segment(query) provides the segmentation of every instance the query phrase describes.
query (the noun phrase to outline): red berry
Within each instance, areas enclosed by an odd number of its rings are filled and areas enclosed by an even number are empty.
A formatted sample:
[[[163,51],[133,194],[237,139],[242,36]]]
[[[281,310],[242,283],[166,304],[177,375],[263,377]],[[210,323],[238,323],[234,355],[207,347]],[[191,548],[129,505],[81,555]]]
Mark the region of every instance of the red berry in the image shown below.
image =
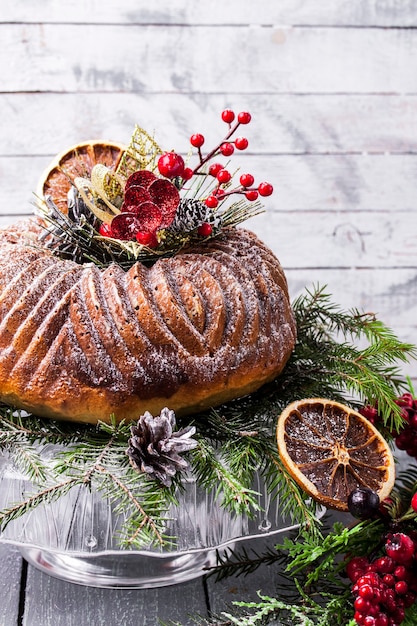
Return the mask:
[[[207,237],[211,235],[213,230],[212,226],[207,222],[203,222],[198,228],[198,234],[203,237]]]
[[[192,177],[194,172],[193,171],[191,168],[185,168],[181,176],[183,180],[190,180]]]
[[[205,139],[203,135],[198,133],[199,134],[193,134],[190,138],[190,142],[193,147],[200,148],[204,143]]]
[[[218,163],[214,163],[210,165],[209,170],[209,174],[214,177],[216,177],[218,172],[224,168],[224,167],[222,164]]]
[[[232,110],[228,109],[226,109],[222,111],[221,116],[223,121],[230,124],[231,123],[232,123],[235,118],[235,114]]]
[[[228,170],[224,169],[221,169],[217,174],[217,179],[219,182],[224,184],[225,183],[229,182],[231,180],[232,176]]]
[[[206,206],[213,209],[217,207],[219,203],[218,199],[213,195],[211,195],[207,197],[205,201]]]
[[[169,152],[163,154],[158,161],[158,169],[161,174],[167,178],[171,179],[182,175],[184,171],[185,167],[183,158],[179,155],[173,152]]]
[[[238,122],[241,124],[246,124],[250,123],[251,119],[251,114],[248,112],[240,112],[238,115]]]
[[[346,565],[346,573],[352,582],[357,582],[358,578],[362,576],[366,569],[369,563],[367,557],[361,556],[354,556]]]
[[[242,186],[246,188],[252,186],[254,182],[254,177],[250,174],[242,174],[240,177],[240,182]]]
[[[371,605],[371,603],[367,600],[359,596],[359,597],[356,598],[354,602],[354,606],[355,610],[359,611],[362,613],[368,613],[368,611]]]
[[[230,156],[232,155],[234,151],[234,145],[228,142],[224,142],[220,147],[220,152],[225,156]]]
[[[248,190],[245,194],[246,198],[250,201],[253,201],[257,200],[258,196],[258,191],[254,190]]]
[[[100,226],[99,229],[99,234],[104,237],[111,237],[113,236],[112,233],[111,225],[103,222]]]
[[[406,563],[412,559],[414,552],[414,543],[410,537],[403,533],[394,533],[388,537],[385,546],[386,554],[398,563]]]
[[[260,195],[264,197],[269,196],[273,193],[273,187],[270,183],[263,182],[259,184],[258,189]]]
[[[363,584],[359,589],[359,593],[358,591],[359,596],[368,600],[373,598],[374,596],[374,591],[372,586],[368,584]]]
[[[378,558],[373,561],[373,565],[376,567],[376,571],[377,571],[381,573],[392,573],[394,570],[396,566],[395,562],[389,557],[385,556],[383,556]]]
[[[408,608],[414,604],[416,597],[414,593],[412,592],[407,592],[402,598],[404,605],[405,608]]]
[[[395,584],[395,579],[393,575],[388,573],[383,576],[382,580],[385,585],[389,587],[393,587]]]
[[[245,150],[248,146],[248,142],[247,138],[243,137],[239,137],[235,139],[235,147],[239,150]]]
[[[413,510],[417,513],[417,491],[413,496],[411,500],[411,506]]]
[[[158,243],[155,233],[149,232],[137,232],[135,236],[137,241],[142,245],[144,245],[148,247],[153,248],[157,247]]]
[[[399,595],[403,595],[407,593],[408,591],[408,585],[406,581],[405,580],[401,580],[396,583],[394,588],[396,593]]]
[[[374,424],[378,421],[379,416],[378,413],[377,408],[369,405],[365,405],[367,406],[362,407],[359,409],[359,413]]]

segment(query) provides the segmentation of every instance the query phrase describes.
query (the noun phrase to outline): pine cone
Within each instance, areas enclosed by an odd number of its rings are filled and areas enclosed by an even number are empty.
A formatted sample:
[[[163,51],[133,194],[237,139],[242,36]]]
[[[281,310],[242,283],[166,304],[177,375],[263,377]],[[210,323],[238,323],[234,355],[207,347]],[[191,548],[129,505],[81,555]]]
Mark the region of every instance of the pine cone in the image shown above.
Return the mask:
[[[183,199],[179,203],[174,220],[170,226],[168,231],[177,232],[189,232],[198,228],[203,223],[207,222],[216,230],[221,227],[221,217],[199,200],[193,199]]]
[[[173,431],[176,423],[174,411],[164,408],[161,412],[160,416],[154,417],[147,411],[142,415],[136,425],[131,426],[131,437],[129,441],[129,446],[126,452],[133,467],[158,479],[164,486],[170,486],[176,472],[188,469],[189,463],[179,455],[198,446],[197,441],[191,438],[196,431],[195,427],[188,427],[178,431]]]

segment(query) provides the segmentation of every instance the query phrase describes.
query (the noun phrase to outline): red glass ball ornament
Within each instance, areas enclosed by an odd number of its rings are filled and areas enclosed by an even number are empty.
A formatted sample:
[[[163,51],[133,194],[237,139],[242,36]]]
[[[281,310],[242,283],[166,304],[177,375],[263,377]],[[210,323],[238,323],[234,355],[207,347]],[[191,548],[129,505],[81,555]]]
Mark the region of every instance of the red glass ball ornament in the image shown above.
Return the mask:
[[[238,115],[238,122],[241,124],[249,124],[251,120],[251,114],[248,112],[240,112]]]
[[[213,209],[217,207],[219,203],[218,199],[213,195],[211,195],[207,197],[205,201],[206,206]]]
[[[217,179],[221,184],[227,183],[231,180],[232,176],[228,170],[224,169],[221,169],[217,174]]]
[[[230,109],[226,109],[222,111],[221,116],[223,121],[230,124],[231,123],[234,121],[235,117],[235,113]]]
[[[249,174],[242,174],[239,179],[242,186],[246,188],[252,186],[254,183],[254,179],[253,175]]]
[[[239,137],[235,139],[235,147],[239,150],[245,150],[248,146],[249,143],[247,138],[243,137]]]
[[[203,237],[207,237],[211,235],[213,230],[211,225],[207,222],[203,222],[198,228],[198,234]]]
[[[184,171],[185,167],[184,161],[181,156],[174,152],[169,152],[162,154],[158,161],[158,169],[161,174],[167,178],[171,179],[182,175]]]
[[[230,156],[232,155],[234,151],[234,145],[228,142],[224,142],[220,147],[220,152],[225,156]]]
[[[204,136],[203,135],[198,133],[199,134],[193,134],[190,138],[190,142],[193,147],[199,148],[204,144],[205,140]]]
[[[264,197],[269,196],[273,193],[273,187],[270,183],[263,182],[259,184],[258,189],[260,195]]]

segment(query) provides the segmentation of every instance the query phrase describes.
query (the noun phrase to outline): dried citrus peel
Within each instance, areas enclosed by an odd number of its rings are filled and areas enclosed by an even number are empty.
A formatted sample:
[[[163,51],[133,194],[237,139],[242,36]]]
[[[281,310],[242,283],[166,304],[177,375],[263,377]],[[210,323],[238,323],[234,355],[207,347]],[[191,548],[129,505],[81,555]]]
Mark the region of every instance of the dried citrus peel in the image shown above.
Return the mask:
[[[395,464],[389,445],[376,428],[364,417],[349,407],[337,402],[320,398],[298,400],[287,406],[278,420],[277,433],[278,450],[282,461],[292,478],[314,499],[329,508],[346,511],[349,494],[358,487],[367,487],[376,492],[382,500],[388,496],[393,486],[395,478]]]

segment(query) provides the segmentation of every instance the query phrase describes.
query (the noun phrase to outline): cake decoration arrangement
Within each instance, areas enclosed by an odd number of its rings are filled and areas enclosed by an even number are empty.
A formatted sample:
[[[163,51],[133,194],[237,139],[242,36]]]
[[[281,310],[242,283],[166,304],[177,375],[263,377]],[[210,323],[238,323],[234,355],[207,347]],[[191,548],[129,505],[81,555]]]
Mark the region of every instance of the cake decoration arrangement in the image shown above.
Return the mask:
[[[259,200],[273,194],[273,185],[237,168],[236,155],[250,145],[245,130],[252,115],[225,109],[220,116],[222,139],[209,149],[200,131],[189,137],[188,153],[163,150],[149,133],[137,125],[128,144],[101,140],[82,142],[60,153],[40,178],[34,218],[11,226],[0,232],[0,439],[3,456],[31,483],[21,499],[0,511],[1,531],[37,507],[50,507],[75,488],[88,488],[109,501],[124,519],[116,540],[122,550],[172,546],[176,539],[167,535],[167,512],[190,475],[206,492],[216,492],[223,505],[235,515],[253,516],[258,508],[254,476],[261,476],[270,495],[278,496],[283,516],[299,528],[296,540],[289,538],[271,554],[252,556],[232,551],[221,556],[214,575],[252,571],[255,563],[287,560],[297,600],[260,597],[260,603],[240,605],[244,618],[223,614],[233,624],[259,623],[268,618],[322,625],[330,623],[395,626],[414,614],[417,591],[417,470],[395,476],[395,457],[399,448],[416,458],[417,399],[401,369],[416,353],[414,345],[403,342],[372,313],[341,309],[322,286],[314,286],[291,302],[285,273],[273,251],[240,223],[264,210]],[[322,505],[358,517],[356,524],[334,527],[324,535],[316,510]]]

